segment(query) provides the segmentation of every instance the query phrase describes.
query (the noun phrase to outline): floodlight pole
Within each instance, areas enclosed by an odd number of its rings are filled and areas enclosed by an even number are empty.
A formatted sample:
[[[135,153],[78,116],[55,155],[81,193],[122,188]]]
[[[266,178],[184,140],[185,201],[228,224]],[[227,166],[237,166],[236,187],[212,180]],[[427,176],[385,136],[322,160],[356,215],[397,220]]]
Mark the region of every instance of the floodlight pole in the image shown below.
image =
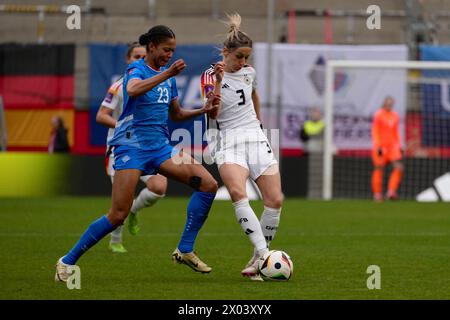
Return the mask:
[[[267,41],[266,82],[266,95],[268,119],[267,129],[277,129],[278,133],[273,130],[268,130],[267,133],[273,147],[275,147],[274,154],[278,160],[279,170],[281,170],[281,138],[282,140],[280,121],[281,114],[280,109],[280,103],[279,99],[275,99],[275,105],[273,105],[273,90],[272,86],[274,82],[272,81],[273,75],[273,52],[274,32],[275,0],[267,0]],[[274,144],[274,139],[276,139],[276,147]]]
[[[271,115],[272,93],[271,87],[272,71],[272,54],[273,36],[274,14],[274,0],[267,0],[267,75],[266,88],[267,106],[269,110],[269,114]],[[271,117],[270,120],[271,122]]]
[[[325,95],[324,118],[325,123],[324,138],[324,145],[323,168],[323,189],[322,191],[324,200],[331,200],[332,196],[332,187],[333,165],[333,130],[333,104],[334,84],[333,86],[334,78],[334,70],[332,61],[328,60],[326,64],[325,87]]]

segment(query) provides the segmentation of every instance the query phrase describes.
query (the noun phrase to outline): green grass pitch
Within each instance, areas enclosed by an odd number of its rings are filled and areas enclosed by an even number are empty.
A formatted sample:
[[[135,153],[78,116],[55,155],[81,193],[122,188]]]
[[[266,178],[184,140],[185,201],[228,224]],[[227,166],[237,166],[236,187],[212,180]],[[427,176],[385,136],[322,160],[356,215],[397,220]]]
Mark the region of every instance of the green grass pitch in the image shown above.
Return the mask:
[[[315,299],[450,299],[450,207],[448,203],[425,204],[403,201],[379,204],[368,201],[335,201],[327,202],[287,199],[284,204],[280,227],[271,248],[284,250],[291,256],[295,267],[293,276],[289,282],[253,282],[240,276],[240,272],[250,257],[252,251],[250,243],[236,221],[230,201],[215,201],[208,219],[198,238],[196,249],[199,254],[214,270],[209,274],[196,273],[186,266],[173,264],[170,257],[178,242],[184,223],[187,198],[167,198],[140,213],[141,233],[135,237],[124,231],[124,243],[129,252],[125,254],[112,254],[107,248],[109,237],[105,238],[80,259],[78,263],[81,269],[81,290],[70,290],[62,283],[54,283],[54,265],[57,259],[72,247],[89,224],[107,210],[110,199],[97,197],[87,198],[64,197],[43,199],[0,199],[0,299],[143,299],[162,300],[192,299],[207,300],[211,299],[292,300]],[[370,274],[366,273],[368,265],[378,265],[381,271],[381,289],[368,290],[366,282]],[[258,200],[251,204],[259,217],[263,207]]]

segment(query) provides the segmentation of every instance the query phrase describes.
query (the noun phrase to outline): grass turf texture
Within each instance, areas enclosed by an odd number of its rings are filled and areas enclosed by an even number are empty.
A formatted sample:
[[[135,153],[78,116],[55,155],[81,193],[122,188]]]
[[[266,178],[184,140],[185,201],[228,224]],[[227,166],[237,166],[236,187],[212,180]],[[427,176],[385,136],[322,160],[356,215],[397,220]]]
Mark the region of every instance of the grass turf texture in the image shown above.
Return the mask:
[[[290,199],[285,201],[280,228],[270,248],[285,250],[291,257],[295,267],[293,276],[289,282],[253,282],[241,276],[240,271],[251,256],[252,250],[250,243],[236,221],[231,203],[227,201],[216,201],[197,241],[196,251],[214,270],[209,274],[200,274],[183,265],[172,265],[171,254],[179,240],[185,222],[185,209],[188,199],[167,198],[140,213],[141,232],[136,236],[131,236],[124,229],[124,243],[129,252],[124,254],[114,254],[107,250],[109,235],[80,259],[78,263],[81,269],[81,290],[68,290],[64,283],[54,283],[54,265],[57,259],[71,248],[90,223],[109,207],[109,198],[82,198],[68,197],[45,199],[0,199],[0,236],[2,247],[0,251],[0,299],[250,299],[254,300],[277,299],[450,299],[450,205],[445,203],[425,204],[403,201],[379,204],[368,201],[343,201],[321,202]],[[369,276],[366,272],[368,265],[378,265],[381,269],[381,290],[368,290],[366,283]],[[263,207],[261,202],[251,202],[259,217]]]

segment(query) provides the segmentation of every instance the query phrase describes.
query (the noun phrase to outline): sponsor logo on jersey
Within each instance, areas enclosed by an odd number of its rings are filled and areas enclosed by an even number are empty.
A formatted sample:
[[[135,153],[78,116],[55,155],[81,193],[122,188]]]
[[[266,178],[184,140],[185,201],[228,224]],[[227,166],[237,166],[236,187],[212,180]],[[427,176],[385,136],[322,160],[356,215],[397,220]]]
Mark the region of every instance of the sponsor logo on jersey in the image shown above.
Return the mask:
[[[128,71],[128,75],[130,75],[138,71],[138,69],[136,68],[132,68]]]
[[[113,98],[113,94],[110,92],[108,92],[104,100],[106,101],[104,102],[111,103]]]

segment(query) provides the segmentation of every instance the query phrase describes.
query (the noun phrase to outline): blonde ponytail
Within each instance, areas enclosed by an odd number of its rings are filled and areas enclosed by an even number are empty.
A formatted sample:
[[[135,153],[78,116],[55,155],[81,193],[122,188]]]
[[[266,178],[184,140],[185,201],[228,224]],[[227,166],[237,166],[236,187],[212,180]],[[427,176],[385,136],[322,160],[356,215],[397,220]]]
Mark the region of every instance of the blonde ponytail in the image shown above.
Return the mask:
[[[232,14],[226,14],[228,21],[223,22],[228,26],[228,33],[224,42],[224,47],[230,49],[234,49],[240,47],[252,47],[252,41],[246,33],[240,31],[240,27],[242,20],[241,16],[237,12]]]

